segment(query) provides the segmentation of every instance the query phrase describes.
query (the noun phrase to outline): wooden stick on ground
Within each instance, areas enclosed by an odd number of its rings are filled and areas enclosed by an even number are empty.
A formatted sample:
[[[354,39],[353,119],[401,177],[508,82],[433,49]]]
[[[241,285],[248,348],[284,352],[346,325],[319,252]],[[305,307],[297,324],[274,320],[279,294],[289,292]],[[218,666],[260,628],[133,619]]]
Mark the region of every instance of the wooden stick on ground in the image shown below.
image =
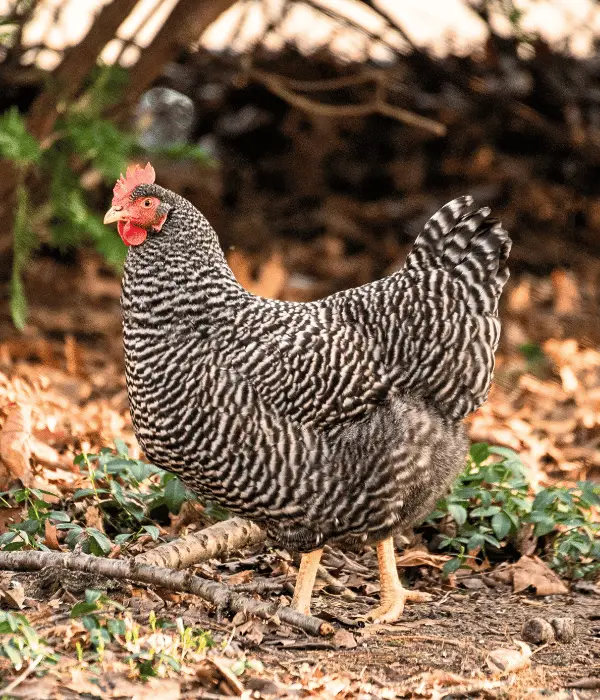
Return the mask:
[[[67,553],[32,551],[0,552],[0,570],[27,571],[37,571],[49,566],[58,566],[69,570],[85,572],[117,579],[125,579],[135,582],[153,585],[176,592],[187,592],[198,596],[218,607],[230,609],[235,612],[246,612],[265,620],[270,620],[276,616],[282,621],[315,636],[327,636],[333,633],[333,628],[327,623],[314,617],[302,614],[287,607],[280,608],[275,604],[269,604],[246,597],[232,591],[225,585],[210,581],[206,581],[190,574],[138,563],[132,560],[112,560],[79,553]]]
[[[236,517],[225,521],[217,523],[200,531],[161,545],[153,549],[136,556],[135,563],[145,564],[180,570],[213,558],[219,557],[234,550],[262,543],[266,538],[265,532],[255,524],[241,518]],[[355,594],[329,573],[323,566],[319,566],[317,575],[326,583],[338,589],[341,594],[348,598],[355,598]]]
[[[266,538],[265,532],[255,524],[241,518],[236,517],[215,524],[198,532],[193,533],[172,542],[166,543],[135,557],[135,563],[164,567],[171,569],[182,569],[243,547],[262,543]]]

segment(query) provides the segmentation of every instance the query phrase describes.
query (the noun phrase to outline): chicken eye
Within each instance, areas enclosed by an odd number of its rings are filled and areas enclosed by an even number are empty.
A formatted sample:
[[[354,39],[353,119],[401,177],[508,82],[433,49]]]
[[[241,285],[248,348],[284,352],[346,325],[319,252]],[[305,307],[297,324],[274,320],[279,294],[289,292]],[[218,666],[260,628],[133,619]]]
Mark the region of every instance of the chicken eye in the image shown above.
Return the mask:
[[[145,201],[144,199],[143,206],[146,207],[150,207],[152,204],[152,200],[150,199],[146,199]]]

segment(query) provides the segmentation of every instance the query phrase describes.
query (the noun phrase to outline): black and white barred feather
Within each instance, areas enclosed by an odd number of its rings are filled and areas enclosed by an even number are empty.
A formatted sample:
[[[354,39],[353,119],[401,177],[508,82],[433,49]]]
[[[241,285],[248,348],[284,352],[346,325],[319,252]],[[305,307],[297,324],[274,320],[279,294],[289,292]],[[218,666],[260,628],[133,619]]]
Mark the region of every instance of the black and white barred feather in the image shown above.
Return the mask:
[[[484,402],[490,387],[499,335],[498,300],[508,276],[509,236],[485,209],[476,210],[468,196],[450,202],[431,218],[399,272],[382,280],[311,303],[277,302],[250,295],[238,284],[227,265],[213,229],[188,201],[155,185],[141,185],[131,196],[157,196],[171,208],[161,232],[151,232],[144,244],[130,248],[125,268],[122,298],[127,385],[135,431],[143,450],[158,465],[176,473],[191,487],[236,513],[266,524],[272,535],[285,545],[307,552],[331,540],[359,543],[378,540],[426,515],[462,466],[468,446],[461,419]]]

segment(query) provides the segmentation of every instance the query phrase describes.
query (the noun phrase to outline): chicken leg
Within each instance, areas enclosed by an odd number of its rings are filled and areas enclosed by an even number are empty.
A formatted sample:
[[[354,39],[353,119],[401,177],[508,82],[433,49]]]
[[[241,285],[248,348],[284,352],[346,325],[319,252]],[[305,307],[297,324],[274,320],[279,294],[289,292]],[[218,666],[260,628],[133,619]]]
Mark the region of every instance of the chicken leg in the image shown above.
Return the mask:
[[[322,552],[322,548],[302,555],[298,576],[296,581],[294,594],[291,606],[297,611],[310,616],[310,607],[311,597]]]
[[[377,544],[377,551],[380,576],[380,605],[368,614],[367,618],[371,621],[377,623],[388,623],[397,621],[402,615],[406,600],[418,602],[427,602],[433,597],[429,594],[405,589],[400,582],[397,571],[393,538],[389,537]]]

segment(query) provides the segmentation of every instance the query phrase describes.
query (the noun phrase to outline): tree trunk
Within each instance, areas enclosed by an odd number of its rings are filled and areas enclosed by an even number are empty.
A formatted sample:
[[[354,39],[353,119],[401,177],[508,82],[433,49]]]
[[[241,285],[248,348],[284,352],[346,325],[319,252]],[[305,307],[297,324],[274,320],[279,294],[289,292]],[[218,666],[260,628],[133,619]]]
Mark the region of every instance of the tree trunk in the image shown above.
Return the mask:
[[[130,71],[130,79],[128,95],[128,104],[133,104],[141,95],[161,75],[164,65],[175,59],[182,48],[198,40],[204,31],[224,12],[234,4],[237,0],[179,0],[164,24],[150,44],[142,52],[140,58]]]
[[[80,90],[86,77],[96,64],[100,54],[108,42],[114,38],[118,29],[137,4],[137,0],[114,0],[100,11],[87,34],[80,43],[70,48],[66,53],[62,61],[53,72],[47,87],[37,98],[31,107],[28,117],[28,127],[31,134],[42,141],[50,135],[59,114],[60,104],[74,97]]]

